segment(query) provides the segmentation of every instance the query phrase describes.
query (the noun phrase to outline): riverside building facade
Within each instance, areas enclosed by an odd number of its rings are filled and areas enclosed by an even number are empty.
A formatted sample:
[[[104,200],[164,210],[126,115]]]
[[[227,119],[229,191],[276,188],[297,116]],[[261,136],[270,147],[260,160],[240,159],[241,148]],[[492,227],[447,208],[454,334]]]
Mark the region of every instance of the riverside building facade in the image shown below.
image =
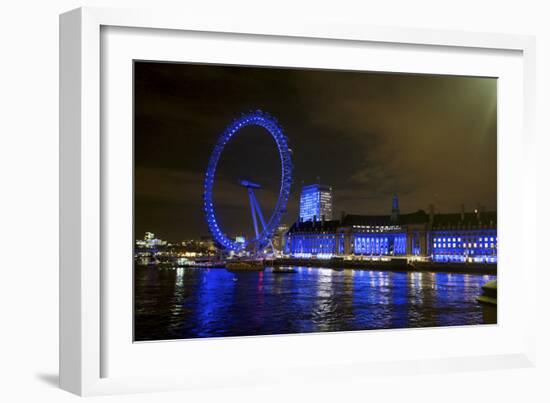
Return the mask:
[[[393,196],[391,215],[343,215],[339,220],[311,221],[297,221],[286,234],[285,253],[295,257],[306,258],[330,258],[334,257],[374,259],[403,258],[412,258],[420,260],[455,263],[475,262],[480,263],[497,263],[497,212],[487,212],[477,209],[473,212],[465,212],[446,214],[435,214],[432,205],[428,214],[422,210],[407,214],[400,214],[397,196]]]

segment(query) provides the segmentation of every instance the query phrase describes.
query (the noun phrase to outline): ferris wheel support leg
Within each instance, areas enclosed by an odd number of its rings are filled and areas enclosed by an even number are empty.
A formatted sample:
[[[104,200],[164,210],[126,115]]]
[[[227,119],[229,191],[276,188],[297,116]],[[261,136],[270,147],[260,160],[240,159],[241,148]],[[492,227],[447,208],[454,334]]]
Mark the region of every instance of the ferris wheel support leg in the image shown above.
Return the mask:
[[[260,220],[264,230],[267,228],[259,203],[255,197],[254,198],[254,199],[256,207],[256,210],[258,213],[259,218],[260,216]],[[268,242],[268,246],[271,250],[273,254],[274,253],[276,252],[275,248],[271,239],[270,238]]]
[[[256,237],[257,239],[259,236],[258,225],[256,215],[256,206],[254,193],[252,189],[248,187],[248,193],[251,207],[251,211],[252,215],[254,228]],[[260,218],[261,216],[261,211],[260,213]]]
[[[261,209],[259,203],[255,197],[254,192],[253,194],[253,198],[255,206],[256,211],[260,219],[263,229],[264,230],[267,228],[263,214]]]
[[[251,207],[253,211],[257,214],[260,220],[260,222],[264,231],[267,227],[261,208],[258,201],[255,196],[253,190],[249,188],[248,190],[251,203]],[[268,243],[268,247],[270,248],[273,253],[275,253],[275,249],[271,239],[269,239]],[[258,237],[258,233],[256,233],[257,238]],[[256,222],[255,220],[255,224],[256,226]]]

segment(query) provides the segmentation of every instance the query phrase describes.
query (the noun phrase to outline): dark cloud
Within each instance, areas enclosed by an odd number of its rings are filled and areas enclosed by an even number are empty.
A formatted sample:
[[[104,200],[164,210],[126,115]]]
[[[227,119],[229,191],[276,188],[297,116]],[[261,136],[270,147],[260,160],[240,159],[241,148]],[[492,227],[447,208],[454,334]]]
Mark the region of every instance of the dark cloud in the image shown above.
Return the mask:
[[[137,234],[150,229],[169,239],[193,237],[208,233],[201,211],[203,177],[211,151],[221,131],[233,118],[248,110],[262,109],[276,116],[287,133],[292,148],[295,168],[293,192],[285,222],[290,223],[297,218],[300,184],[319,180],[334,187],[335,210],[361,214],[389,212],[391,194],[398,193],[402,211],[425,209],[433,202],[439,211],[457,211],[462,203],[472,210],[479,202],[489,209],[496,209],[496,79],[464,77],[239,67],[138,62],[135,66],[135,157],[136,179],[135,221]],[[220,162],[214,196],[222,224],[229,233],[251,233],[251,220],[246,192],[236,184],[238,178],[246,177],[263,184],[263,189],[257,193],[263,209],[267,215],[276,202],[280,167],[273,140],[258,128],[246,128],[228,144]]]

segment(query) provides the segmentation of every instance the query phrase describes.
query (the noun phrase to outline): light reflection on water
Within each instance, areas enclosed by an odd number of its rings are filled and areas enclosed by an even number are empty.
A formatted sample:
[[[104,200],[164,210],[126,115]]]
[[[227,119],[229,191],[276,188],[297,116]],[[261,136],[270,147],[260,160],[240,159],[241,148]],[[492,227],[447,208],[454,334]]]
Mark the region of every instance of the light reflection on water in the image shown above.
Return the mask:
[[[296,267],[296,273],[274,274],[271,268],[258,272],[230,272],[224,269],[168,268],[150,268],[136,267],[135,336],[137,341],[207,337],[234,336],[314,332],[482,324],[481,308],[475,299],[481,292],[481,286],[496,277],[485,275],[434,273],[411,273]]]

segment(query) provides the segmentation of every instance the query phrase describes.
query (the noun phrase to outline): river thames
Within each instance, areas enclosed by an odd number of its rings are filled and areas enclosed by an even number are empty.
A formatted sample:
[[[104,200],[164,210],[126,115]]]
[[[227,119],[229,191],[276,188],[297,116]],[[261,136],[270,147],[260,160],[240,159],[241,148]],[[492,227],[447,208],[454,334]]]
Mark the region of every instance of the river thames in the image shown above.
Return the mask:
[[[296,273],[274,273],[272,267],[256,272],[232,272],[222,269],[176,268],[135,267],[135,318],[134,325],[135,341],[320,332],[483,324],[481,307],[475,300],[481,293],[481,286],[497,277],[489,275],[418,272],[399,272],[295,267]]]

